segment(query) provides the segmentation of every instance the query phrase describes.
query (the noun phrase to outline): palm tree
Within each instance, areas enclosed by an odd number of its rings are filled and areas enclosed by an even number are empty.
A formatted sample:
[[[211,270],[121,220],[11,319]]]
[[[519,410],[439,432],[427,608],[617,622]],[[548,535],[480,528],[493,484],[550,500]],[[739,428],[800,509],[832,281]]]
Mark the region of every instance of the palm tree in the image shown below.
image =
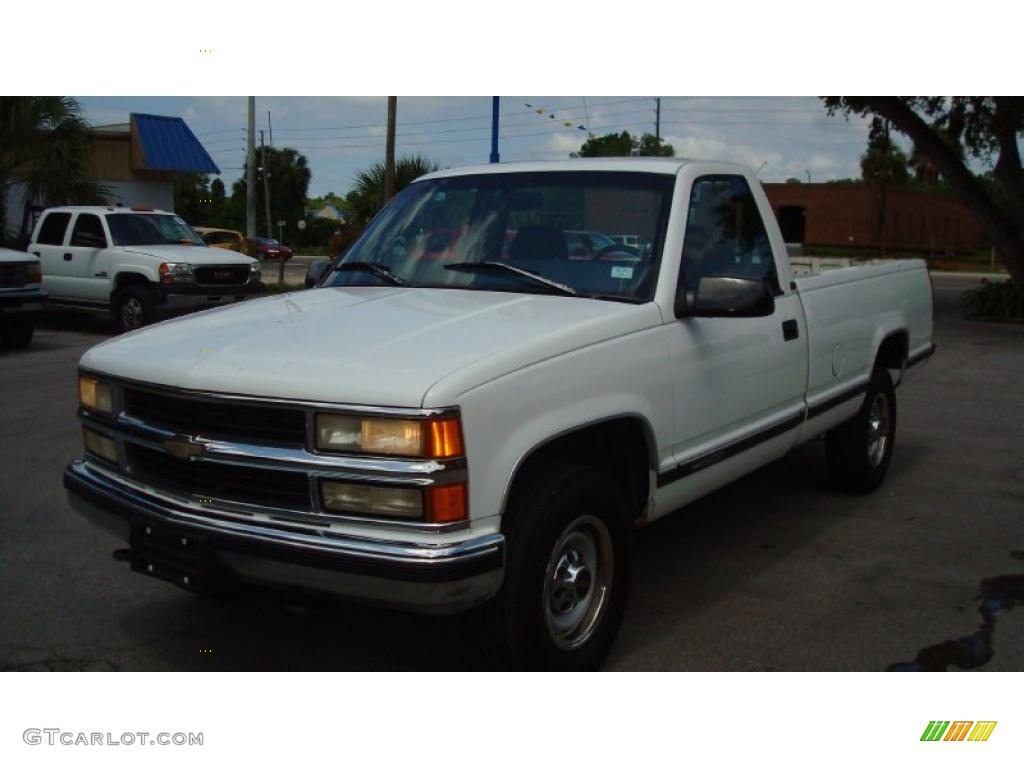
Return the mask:
[[[361,228],[367,224],[383,206],[385,201],[385,165],[381,162],[357,173],[355,188],[345,197],[345,210],[352,217],[354,225]],[[402,157],[397,161],[395,173],[395,192],[397,193],[420,176],[439,170],[441,165],[419,154]]]
[[[24,240],[27,234],[30,205],[37,203],[50,205],[103,203],[106,189],[88,178],[92,144],[88,123],[82,117],[79,103],[70,97],[39,96],[35,97],[0,97],[0,228],[6,230],[7,213],[6,208],[7,192],[14,183],[24,184],[24,207],[22,212],[19,239]],[[0,230],[0,236],[7,237],[9,233]]]

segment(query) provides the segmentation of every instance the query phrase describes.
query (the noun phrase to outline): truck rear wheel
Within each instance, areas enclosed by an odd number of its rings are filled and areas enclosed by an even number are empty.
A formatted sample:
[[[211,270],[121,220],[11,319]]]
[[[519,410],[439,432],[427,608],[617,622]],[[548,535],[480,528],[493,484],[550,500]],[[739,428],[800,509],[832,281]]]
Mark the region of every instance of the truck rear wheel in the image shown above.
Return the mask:
[[[893,454],[897,412],[894,387],[888,370],[882,367],[875,367],[863,405],[856,416],[829,432],[826,438],[826,456],[833,479],[840,488],[855,493],[868,493],[878,489],[885,477]]]
[[[505,582],[499,594],[480,611],[485,646],[497,666],[516,669],[564,670],[590,670],[598,668],[610,649],[622,619],[631,580],[632,541],[631,524],[619,488],[600,471],[588,466],[573,465],[550,468],[524,480],[521,487],[514,490],[508,510],[508,553]]]
[[[4,345],[11,348],[24,348],[29,346],[34,334],[34,323],[32,319],[28,318],[18,318],[6,321],[4,325],[0,327],[0,336],[2,336]]]
[[[114,307],[115,320],[122,331],[131,331],[153,322],[156,316],[153,299],[148,289],[138,285],[131,285],[118,291]]]

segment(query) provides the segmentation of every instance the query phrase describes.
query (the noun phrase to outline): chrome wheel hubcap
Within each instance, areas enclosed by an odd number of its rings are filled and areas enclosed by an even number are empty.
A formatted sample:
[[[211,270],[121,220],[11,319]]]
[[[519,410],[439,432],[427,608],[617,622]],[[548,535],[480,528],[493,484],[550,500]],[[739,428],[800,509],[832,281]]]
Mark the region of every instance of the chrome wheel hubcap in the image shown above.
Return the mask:
[[[143,322],[143,308],[141,302],[136,298],[132,297],[123,302],[121,316],[123,325],[127,328],[137,328],[141,326]]]
[[[867,450],[869,463],[873,467],[879,466],[884,459],[888,445],[891,418],[888,398],[884,394],[878,393],[872,402],[868,420]]]
[[[590,639],[604,615],[609,601],[613,570],[611,538],[606,525],[597,517],[587,515],[576,519],[563,532],[552,552],[547,568],[543,599],[544,613],[549,634],[558,647],[569,650],[579,647]]]

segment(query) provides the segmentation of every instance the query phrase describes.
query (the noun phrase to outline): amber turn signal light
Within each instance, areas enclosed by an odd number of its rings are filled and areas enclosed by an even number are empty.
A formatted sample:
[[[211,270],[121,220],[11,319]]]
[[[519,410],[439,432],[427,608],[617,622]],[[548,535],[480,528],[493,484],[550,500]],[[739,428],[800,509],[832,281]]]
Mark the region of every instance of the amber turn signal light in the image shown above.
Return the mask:
[[[463,521],[468,519],[468,507],[467,488],[465,482],[456,484],[439,486],[430,486],[425,489],[425,521],[431,523],[450,523]]]

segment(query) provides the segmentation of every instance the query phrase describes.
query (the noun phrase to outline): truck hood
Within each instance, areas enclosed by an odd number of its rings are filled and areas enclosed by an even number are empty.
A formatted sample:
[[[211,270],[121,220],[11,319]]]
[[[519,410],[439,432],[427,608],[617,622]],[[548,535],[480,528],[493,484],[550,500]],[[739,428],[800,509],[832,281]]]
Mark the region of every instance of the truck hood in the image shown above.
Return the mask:
[[[440,289],[373,287],[320,288],[264,298],[171,320],[103,342],[85,353],[80,364],[98,372],[135,380],[202,391],[364,405],[421,407],[433,383],[459,372],[457,391],[462,391],[527,365],[662,322],[655,303],[639,305],[560,296]]]
[[[125,252],[152,256],[166,262],[182,262],[197,265],[214,265],[247,264],[255,260],[242,254],[223,249],[204,246],[174,245],[148,245],[120,246]]]

